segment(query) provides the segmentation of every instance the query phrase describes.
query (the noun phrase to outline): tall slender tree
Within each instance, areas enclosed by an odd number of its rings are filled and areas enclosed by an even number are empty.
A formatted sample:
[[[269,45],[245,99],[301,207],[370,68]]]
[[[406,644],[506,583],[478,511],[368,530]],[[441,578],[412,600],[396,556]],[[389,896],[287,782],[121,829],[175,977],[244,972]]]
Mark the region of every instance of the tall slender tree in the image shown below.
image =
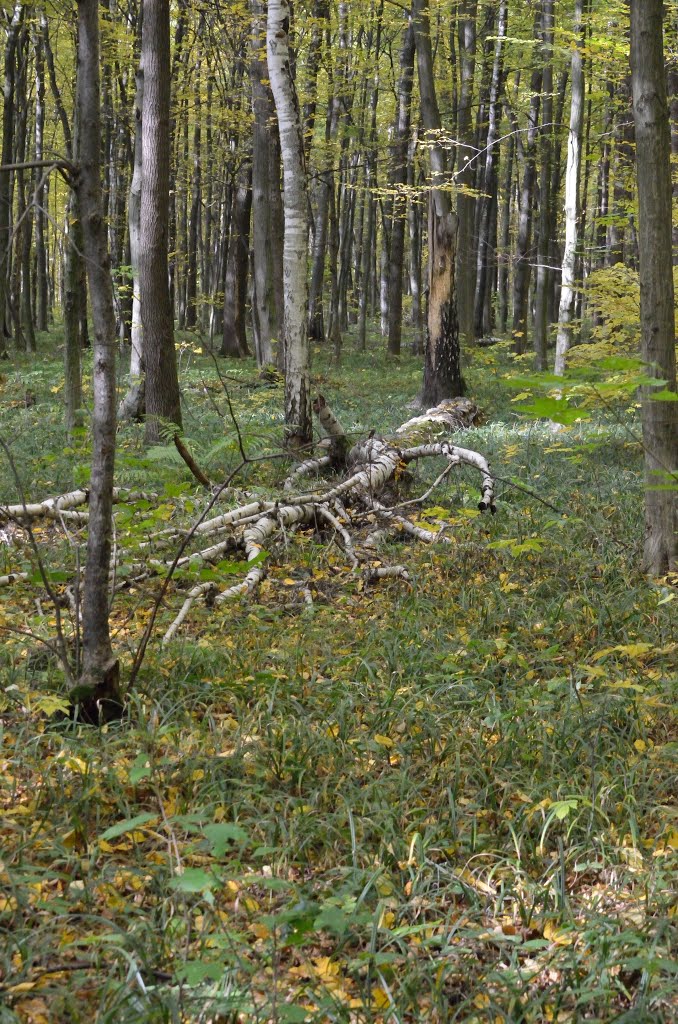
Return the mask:
[[[444,398],[462,394],[462,383],[455,283],[456,216],[453,212],[449,187],[449,174],[446,151],[440,140],[442,126],[435,86],[428,0],[415,0],[412,7],[415,36],[422,120],[426,134],[431,170],[431,184],[429,196],[428,237],[428,303],[427,332],[424,357],[424,372],[421,399],[423,405],[434,405]]]
[[[285,355],[285,419],[288,443],[294,448],[309,443],[312,438],[310,380],[310,352],[307,327],[308,290],[306,269],[308,232],[308,200],[301,115],[292,71],[289,33],[291,12],[288,0],[269,0],[267,24],[267,51],[269,75],[277,113],[284,177],[284,248],[283,252]]]
[[[672,266],[672,195],[669,129],[663,49],[662,0],[631,0],[631,53],[633,108],[636,134],[636,157],[639,203],[640,255],[641,349],[650,373],[667,382],[669,400],[655,400],[652,387],[645,390],[642,409],[646,483],[644,559],[647,569],[658,576],[676,567],[678,560],[678,399],[676,383],[675,320]]]
[[[144,80],[142,131],[142,183],[140,213],[139,273],[144,354],[146,365],[146,442],[155,444],[159,439],[162,420],[181,426],[181,412],[172,314],[168,278],[169,166],[170,154],[170,19],[169,0],[143,0],[143,13],[141,58]]]
[[[109,625],[109,578],[112,537],[112,510],[116,425],[116,374],[115,367],[116,335],[111,270],[101,191],[101,140],[98,0],[78,0],[77,117],[80,127],[79,166],[77,185],[94,330],[93,359],[92,461],[91,466],[87,552],[84,583],[82,684],[77,697],[90,714],[106,715],[110,709],[104,702],[119,704],[119,665],[113,655]]]
[[[554,373],[561,375],[565,372],[567,354],[572,342],[576,282],[575,278],[578,240],[579,182],[581,163],[581,144],[584,106],[583,27],[583,14],[584,0],[575,0],[574,34],[575,38],[571,61],[571,100],[565,185],[565,241],[562,264],[561,287]]]

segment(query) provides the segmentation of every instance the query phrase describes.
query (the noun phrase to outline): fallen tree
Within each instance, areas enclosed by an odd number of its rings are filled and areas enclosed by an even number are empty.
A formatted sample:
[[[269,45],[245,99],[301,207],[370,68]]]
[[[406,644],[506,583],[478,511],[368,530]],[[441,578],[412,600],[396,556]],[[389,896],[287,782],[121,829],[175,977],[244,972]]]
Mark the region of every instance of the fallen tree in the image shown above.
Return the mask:
[[[284,480],[281,495],[267,499],[247,495],[228,510],[213,514],[219,504],[234,497],[231,486],[213,487],[201,513],[188,530],[172,525],[127,551],[120,532],[111,568],[111,590],[113,594],[157,575],[164,580],[152,620],[173,579],[181,604],[163,635],[164,643],[174,637],[196,602],[203,599],[218,606],[231,599],[253,593],[266,575],[268,562],[279,541],[299,528],[312,528],[323,541],[339,545],[350,571],[361,574],[366,585],[391,576],[410,581],[406,566],[375,560],[375,548],[391,534],[405,535],[421,543],[449,543],[444,521],[426,529],[409,518],[456,467],[471,467],[480,477],[478,509],[495,513],[493,479],[485,456],[435,435],[435,429],[467,426],[477,421],[478,409],[467,399],[444,403],[400,428],[396,441],[373,434],[351,446],[345,432],[321,395],[313,405],[325,434],[314,455],[298,463]],[[88,490],[82,489],[36,502],[0,506],[0,521],[25,529],[37,518],[51,519],[69,533],[87,528]],[[402,496],[413,465],[427,459],[440,459],[445,464],[433,483],[415,498]],[[78,634],[81,580],[75,569],[73,581],[61,590],[58,598],[71,616],[74,634]],[[146,506],[157,501],[156,495],[115,489],[114,500],[117,505],[142,500]],[[244,555],[243,563],[228,563],[228,574],[241,568],[241,578],[227,586],[228,575],[219,580],[219,567],[225,556]],[[191,458],[185,460],[203,487],[210,483]],[[26,575],[19,571],[0,577],[0,584],[10,585]],[[423,443],[409,443],[428,427],[434,431]],[[312,604],[313,598],[309,585],[300,586],[304,601]],[[194,580],[207,567],[216,567],[208,579]],[[304,489],[301,482],[315,475],[316,481]]]

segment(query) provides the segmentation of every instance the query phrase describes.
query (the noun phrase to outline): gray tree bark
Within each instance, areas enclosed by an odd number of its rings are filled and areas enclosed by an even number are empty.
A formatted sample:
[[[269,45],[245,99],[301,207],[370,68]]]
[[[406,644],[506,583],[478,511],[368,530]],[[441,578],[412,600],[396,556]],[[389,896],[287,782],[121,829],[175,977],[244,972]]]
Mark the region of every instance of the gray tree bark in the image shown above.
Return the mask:
[[[407,203],[401,187],[407,183],[408,163],[408,145],[410,132],[412,88],[413,84],[415,48],[414,28],[411,20],[404,32],[400,58],[400,76],[398,88],[398,102],[391,151],[391,185],[394,190],[392,212],[389,272],[388,321],[388,351],[391,356],[399,357],[401,348],[403,273]]]
[[[461,80],[458,107],[457,132],[459,144],[459,164],[456,174],[458,187],[457,202],[458,231],[457,248],[457,291],[460,333],[466,344],[471,344],[474,339],[474,303],[476,272],[476,246],[474,236],[474,227],[476,199],[469,192],[475,183],[475,154],[472,115],[475,69],[477,0],[462,0],[459,12],[459,24],[458,37],[461,71]]]
[[[129,389],[122,401],[118,412],[119,418],[141,420],[145,411],[145,367],[141,313],[141,303],[139,271],[140,222],[143,156],[143,139],[142,134],[144,83],[143,69],[139,67],[136,74],[136,86],[134,108],[135,130],[134,155],[134,164],[128,199],[128,230],[130,259],[132,278],[132,304],[130,334],[130,342],[131,354],[130,358]]]
[[[181,427],[181,414],[172,311],[168,281],[169,161],[170,153],[170,41],[169,0],[143,0],[143,14],[141,60],[144,78],[144,96],[142,130],[143,159],[140,217],[139,271],[144,355],[146,363],[146,443],[158,443],[162,421],[169,421]]]
[[[636,160],[639,198],[641,317],[641,351],[650,373],[668,382],[666,386],[673,394],[674,401],[652,400],[652,389],[645,389],[642,411],[646,485],[644,558],[647,571],[659,576],[676,567],[678,559],[678,405],[676,393],[675,318],[672,267],[672,195],[669,129],[663,49],[662,0],[631,0],[631,53],[633,108],[636,133]]]
[[[539,189],[540,197],[537,263],[535,294],[535,315],[533,341],[536,367],[540,372],[547,369],[547,333],[548,287],[550,278],[549,261],[550,238],[552,230],[551,211],[552,207],[550,193],[552,171],[553,101],[554,0],[542,0],[541,9],[542,22],[541,29],[541,46],[543,70],[542,85],[542,127],[539,140],[540,158],[540,180]]]
[[[98,0],[78,0],[77,107],[80,130],[78,192],[94,329],[93,362],[92,460],[89,496],[89,520],[83,603],[83,654],[82,681],[88,692],[79,695],[85,701],[119,701],[118,682],[118,663],[113,657],[109,626],[109,578],[112,532],[112,502],[114,475],[116,418],[116,378],[115,365],[116,335],[111,270],[101,192],[101,146]],[[99,713],[105,716],[106,708],[99,706]]]

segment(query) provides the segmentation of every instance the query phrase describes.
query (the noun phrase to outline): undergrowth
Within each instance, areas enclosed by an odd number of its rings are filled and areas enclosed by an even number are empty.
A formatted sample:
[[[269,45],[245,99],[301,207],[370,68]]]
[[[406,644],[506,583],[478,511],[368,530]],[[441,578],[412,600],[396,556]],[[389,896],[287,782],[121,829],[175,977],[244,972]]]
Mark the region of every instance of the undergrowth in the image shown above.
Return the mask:
[[[213,609],[196,606],[177,640],[164,649],[152,643],[124,720],[98,730],[63,718],[63,681],[48,649],[13,632],[25,627],[46,640],[54,633],[53,612],[36,578],[0,592],[3,625],[0,812],[0,1023],[208,1021],[483,1022],[601,1021],[670,1022],[677,1009],[675,893],[678,829],[675,817],[676,589],[641,576],[642,520],[641,456],[633,414],[627,410],[558,432],[520,418],[502,376],[513,371],[504,348],[478,352],[465,375],[488,420],[461,442],[486,454],[499,479],[496,518],[477,515],[474,481],[462,474],[430,499],[449,520],[450,547],[389,546],[413,578],[365,588],[336,552],[306,534],[288,538],[256,600]],[[48,350],[39,361],[4,370],[0,421],[32,501],[86,480],[87,437],[66,440],[60,423],[58,359]],[[366,356],[347,352],[340,370],[316,354],[316,383],[351,433],[389,432],[407,417],[421,377],[418,360],[387,364],[375,340]],[[214,362],[183,341],[185,437],[216,480],[238,460],[237,441]],[[118,483],[165,493],[169,516],[190,519],[203,499],[166,448],[144,453],[140,426],[124,425],[119,432]],[[252,457],[279,453],[281,387],[259,385],[252,363],[220,363],[246,447]],[[112,612],[116,648],[129,665],[158,584],[119,596]],[[73,540],[40,523],[34,532],[48,569],[72,560]],[[271,489],[285,476],[284,464],[275,460],[248,465],[242,487]],[[7,537],[0,572],[11,572],[28,555],[17,538]],[[17,485],[5,467],[0,480],[1,500],[17,500]],[[171,588],[159,619],[170,621],[182,596]],[[312,582],[314,604],[306,606],[296,585],[301,578]]]

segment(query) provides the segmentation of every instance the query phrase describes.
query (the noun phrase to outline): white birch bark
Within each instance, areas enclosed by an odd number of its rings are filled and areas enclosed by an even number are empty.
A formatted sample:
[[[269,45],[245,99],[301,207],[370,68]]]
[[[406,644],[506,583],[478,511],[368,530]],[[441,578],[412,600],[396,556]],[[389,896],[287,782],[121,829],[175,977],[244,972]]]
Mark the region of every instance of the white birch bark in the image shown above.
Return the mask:
[[[285,418],[288,443],[293,447],[304,445],[312,439],[311,402],[309,384],[310,358],[307,329],[308,286],[307,281],[308,210],[307,189],[300,110],[290,66],[289,37],[290,5],[287,0],[269,0],[267,20],[267,52],[269,76],[277,113],[283,167],[284,189],[284,237],[283,260],[285,344]]]
[[[583,0],[575,0],[574,33],[576,44],[572,51],[571,68],[571,102],[565,187],[565,240],[562,265],[561,288],[554,372],[559,375],[565,374],[566,358],[572,340],[572,320],[575,302],[575,277],[576,251],[578,242],[579,186],[584,99],[583,45],[582,22]]]

